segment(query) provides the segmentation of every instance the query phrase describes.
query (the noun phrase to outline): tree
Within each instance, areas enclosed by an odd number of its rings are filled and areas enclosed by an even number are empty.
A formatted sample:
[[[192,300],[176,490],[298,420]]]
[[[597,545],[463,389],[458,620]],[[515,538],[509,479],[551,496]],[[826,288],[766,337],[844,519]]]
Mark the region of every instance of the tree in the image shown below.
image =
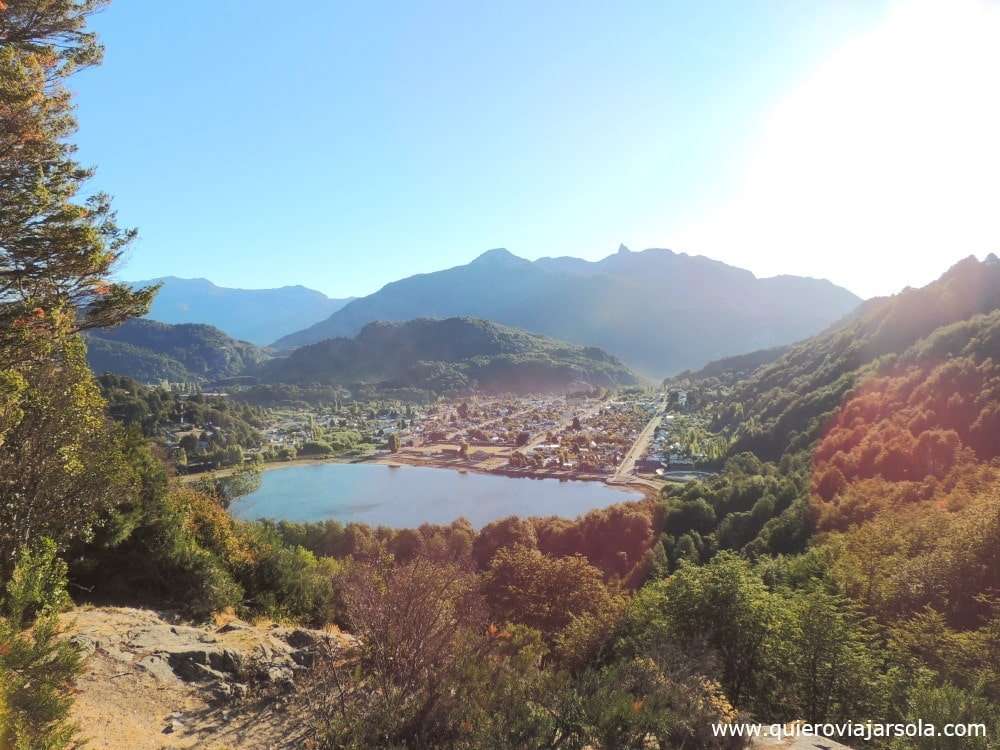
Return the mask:
[[[529,521],[515,516],[511,516],[506,518],[491,522],[481,529],[473,544],[472,554],[477,566],[481,569],[488,568],[493,557],[499,549],[519,545],[529,547],[537,547],[538,543],[536,532],[533,524]]]
[[[373,563],[354,566],[344,588],[348,620],[360,641],[360,682],[353,673],[353,668],[331,665],[324,691],[334,696],[325,746],[341,748],[390,747],[452,747],[452,741],[470,732],[455,719],[468,712],[467,685],[462,679],[467,665],[475,663],[484,646],[485,610],[475,590],[475,576],[454,565],[418,558],[402,566],[393,565],[391,558],[377,557]]]
[[[262,480],[263,468],[259,460],[241,464],[231,471],[225,474],[214,474],[198,481],[194,486],[201,492],[212,497],[223,507],[227,507],[234,501],[259,489]]]
[[[0,151],[0,325],[0,349],[6,350],[0,361],[15,362],[12,352],[26,357],[25,338],[112,324],[145,312],[156,289],[132,290],[128,285],[109,283],[108,276],[136,232],[118,228],[107,196],[99,195],[83,203],[74,202],[82,185],[93,173],[73,161],[75,147],[65,140],[75,129],[71,98],[63,82],[75,71],[99,63],[103,52],[94,34],[85,30],[87,17],[107,4],[107,0],[6,0],[0,19]]]
[[[49,360],[26,363],[19,369],[24,383],[17,401],[20,417],[9,427],[0,446],[0,489],[5,500],[0,505],[0,579],[13,563],[19,548],[45,535],[63,546],[76,539],[87,539],[104,512],[134,493],[134,480],[122,458],[120,433],[103,417],[103,401],[86,365],[82,342],[69,337],[51,350]]]
[[[400,447],[400,440],[398,434],[394,433],[389,435],[388,440],[388,450],[394,453],[399,451]]]
[[[520,546],[501,548],[495,555],[483,580],[483,591],[495,619],[499,622],[516,622],[539,630],[543,635],[551,638],[568,625],[574,618],[606,609],[609,604],[610,596],[602,580],[601,572],[580,555],[557,558],[548,557],[536,549]]]
[[[66,564],[58,558],[56,544],[44,538],[34,546],[24,548],[18,556],[18,562],[4,593],[0,610],[0,747],[54,750],[70,746],[76,736],[76,727],[67,719],[72,700],[70,693],[73,682],[81,668],[81,657],[75,646],[60,637],[56,614],[69,603],[66,579]]]
[[[793,626],[789,643],[791,654],[791,671],[796,687],[792,694],[798,703],[799,712],[795,714],[812,723],[848,721],[857,716],[871,715],[876,705],[876,683],[879,667],[873,647],[874,637],[868,624],[848,600],[819,590],[798,592],[792,602]]]
[[[121,463],[115,458],[115,440],[104,424],[103,405],[83,358],[83,349],[75,334],[83,329],[113,324],[146,311],[156,288],[135,291],[107,279],[135,232],[119,228],[106,195],[80,202],[76,195],[91,173],[73,161],[74,148],[66,139],[75,130],[71,98],[64,81],[76,70],[100,62],[101,49],[94,35],[85,30],[86,17],[106,4],[105,0],[6,0],[0,13],[0,210],[0,486],[4,501],[0,517],[0,576],[9,569],[22,543],[46,534],[62,545],[73,537],[87,536],[102,509],[123,496]]]
[[[763,582],[746,561],[732,553],[722,552],[704,566],[685,564],[666,580],[653,583],[640,592],[634,609],[632,626],[638,634],[637,651],[647,650],[651,641],[676,644],[693,651],[706,646],[718,659],[718,678],[732,704],[738,708],[755,707],[768,714],[781,695],[774,687],[785,683],[781,670],[786,660],[784,651],[791,618],[780,597],[767,590]]]

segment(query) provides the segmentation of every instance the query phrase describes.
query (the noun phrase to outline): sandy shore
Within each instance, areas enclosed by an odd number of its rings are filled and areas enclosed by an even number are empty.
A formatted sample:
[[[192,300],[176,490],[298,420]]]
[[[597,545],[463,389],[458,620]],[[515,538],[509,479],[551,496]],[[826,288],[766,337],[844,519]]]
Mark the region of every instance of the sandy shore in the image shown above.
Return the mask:
[[[538,479],[557,479],[567,481],[576,481],[599,482],[606,484],[609,488],[642,493],[645,498],[653,499],[659,496],[659,488],[643,482],[610,482],[608,477],[601,475],[583,474],[566,471],[539,470],[521,471],[510,469],[484,467],[473,462],[456,458],[452,459],[439,457],[418,456],[402,453],[389,456],[377,456],[362,462],[400,467],[407,466],[453,470],[480,474],[505,476],[513,478]]]
[[[319,457],[303,458],[281,461],[269,461],[261,463],[262,470],[266,471],[288,467],[324,464],[337,464],[362,463],[371,461],[373,457],[368,456],[362,457],[334,457]],[[189,482],[197,481],[202,479],[227,476],[233,473],[238,467],[229,467],[225,468],[191,474],[179,474],[180,481]]]
[[[348,464],[365,463],[401,467],[406,466],[441,469],[490,475],[498,475],[514,478],[541,479],[546,478],[575,481],[603,482],[610,488],[642,493],[645,498],[653,499],[659,495],[659,487],[648,481],[629,482],[625,481],[609,481],[609,477],[603,475],[536,469],[528,471],[513,470],[489,460],[478,462],[474,460],[402,452],[394,454],[376,454],[360,457],[328,457],[302,458],[285,461],[271,461],[262,463],[262,470],[267,471],[291,467],[327,464]],[[192,482],[211,478],[228,476],[235,471],[235,466],[202,473],[179,475],[182,482]]]

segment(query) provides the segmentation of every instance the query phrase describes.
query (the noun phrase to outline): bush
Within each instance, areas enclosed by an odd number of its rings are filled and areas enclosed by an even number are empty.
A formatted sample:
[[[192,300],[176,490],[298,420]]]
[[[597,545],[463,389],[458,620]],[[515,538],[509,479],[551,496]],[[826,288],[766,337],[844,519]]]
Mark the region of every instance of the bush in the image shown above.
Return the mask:
[[[275,619],[300,621],[319,626],[342,618],[343,606],[338,584],[346,564],[330,558],[318,558],[310,551],[300,546],[286,546],[273,528],[262,524],[252,524],[240,528],[250,553],[245,562],[236,566],[235,577],[242,587],[245,595],[240,608],[249,614],[264,614]]]
[[[70,746],[76,736],[76,727],[67,719],[72,702],[72,685],[81,668],[81,657],[74,645],[60,639],[56,613],[68,605],[66,564],[56,556],[55,543],[46,538],[34,549],[22,549],[12,575],[6,586],[7,593],[0,618],[0,748],[15,750],[57,750]]]
[[[50,539],[44,538],[33,548],[23,548],[12,575],[6,586],[7,595],[4,604],[6,616],[14,627],[21,627],[33,621],[40,615],[55,613],[68,608],[72,604],[67,589],[67,564],[58,557],[55,543]]]
[[[304,456],[328,455],[334,452],[333,447],[327,442],[320,440],[305,441],[299,450],[299,455]]]

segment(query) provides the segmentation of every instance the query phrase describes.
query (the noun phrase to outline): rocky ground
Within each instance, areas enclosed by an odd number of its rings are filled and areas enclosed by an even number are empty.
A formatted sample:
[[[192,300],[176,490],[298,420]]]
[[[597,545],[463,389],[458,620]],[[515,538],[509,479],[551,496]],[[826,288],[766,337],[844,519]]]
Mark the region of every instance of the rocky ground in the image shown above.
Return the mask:
[[[185,624],[169,613],[133,608],[83,607],[63,615],[64,632],[86,654],[85,670],[78,682],[73,715],[89,747],[104,750],[161,750],[183,748],[214,750],[290,750],[303,747],[310,736],[313,690],[299,689],[310,666],[320,657],[347,658],[356,643],[348,634],[291,627],[254,625],[231,617],[200,627]],[[793,750],[850,750],[829,740],[758,738],[751,747]]]
[[[851,748],[832,740],[822,738],[794,737],[782,737],[767,736],[755,739],[751,744],[751,750],[779,749],[788,750],[851,750]],[[790,733],[792,727],[788,724],[785,731]]]
[[[105,750],[159,750],[163,748],[205,748],[209,750],[257,750],[301,747],[309,733],[306,698],[295,689],[295,683],[321,653],[348,653],[354,640],[342,633],[273,626],[257,626],[235,619],[200,628],[182,624],[168,613],[128,608],[79,608],[63,616],[66,633],[87,655],[85,672],[78,682],[74,716],[89,747]]]

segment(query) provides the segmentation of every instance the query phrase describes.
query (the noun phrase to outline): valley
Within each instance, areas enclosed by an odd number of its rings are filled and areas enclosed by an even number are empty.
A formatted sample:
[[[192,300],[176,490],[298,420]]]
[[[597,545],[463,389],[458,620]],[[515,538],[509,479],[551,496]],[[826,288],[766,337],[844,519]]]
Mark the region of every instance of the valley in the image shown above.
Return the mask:
[[[0,750],[763,750],[1000,750],[1000,258],[996,257],[1000,112],[991,96],[1000,66],[1000,5],[991,2],[791,3],[500,4],[238,3],[122,3],[109,0],[0,0]]]

